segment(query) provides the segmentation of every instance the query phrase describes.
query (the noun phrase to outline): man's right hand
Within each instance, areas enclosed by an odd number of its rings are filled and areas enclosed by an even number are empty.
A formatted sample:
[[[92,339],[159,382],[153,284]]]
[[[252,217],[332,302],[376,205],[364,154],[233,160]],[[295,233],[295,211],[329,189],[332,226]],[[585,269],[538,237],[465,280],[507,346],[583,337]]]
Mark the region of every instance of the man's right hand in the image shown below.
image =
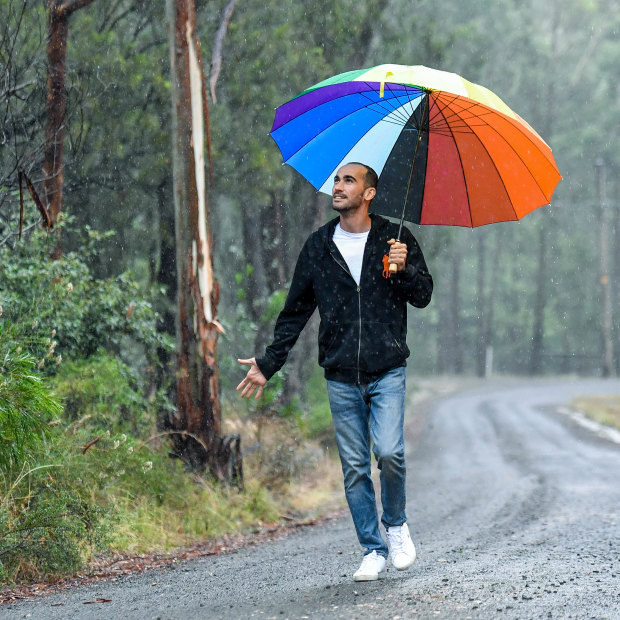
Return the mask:
[[[263,389],[267,382],[267,380],[262,373],[256,363],[256,359],[254,357],[249,359],[238,359],[238,362],[245,365],[250,365],[250,368],[247,373],[246,376],[236,388],[237,391],[242,390],[241,395],[242,398],[250,398],[257,389],[258,388],[255,399],[258,399],[262,395]]]

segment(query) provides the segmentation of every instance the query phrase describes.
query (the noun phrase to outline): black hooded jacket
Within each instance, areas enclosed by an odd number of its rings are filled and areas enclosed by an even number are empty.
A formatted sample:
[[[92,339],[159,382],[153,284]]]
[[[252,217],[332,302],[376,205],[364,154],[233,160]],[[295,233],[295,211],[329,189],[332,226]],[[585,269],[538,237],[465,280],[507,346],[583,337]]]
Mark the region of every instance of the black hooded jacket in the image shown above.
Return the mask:
[[[273,343],[267,348],[264,356],[257,359],[257,365],[268,380],[283,366],[290,351],[317,306],[320,316],[319,339],[319,363],[325,370],[325,378],[348,383],[368,383],[391,369],[406,365],[406,359],[410,353],[406,343],[407,321],[407,302],[417,307],[425,307],[431,300],[433,283],[420,248],[412,233],[406,228],[402,229],[400,240],[408,246],[406,269],[388,277],[384,258],[389,252],[388,240],[397,237],[398,226],[380,216],[371,214],[372,224],[365,247],[359,287],[355,282],[346,263],[332,239],[339,217],[321,227],[308,238],[299,256],[285,304],[276,322]]]

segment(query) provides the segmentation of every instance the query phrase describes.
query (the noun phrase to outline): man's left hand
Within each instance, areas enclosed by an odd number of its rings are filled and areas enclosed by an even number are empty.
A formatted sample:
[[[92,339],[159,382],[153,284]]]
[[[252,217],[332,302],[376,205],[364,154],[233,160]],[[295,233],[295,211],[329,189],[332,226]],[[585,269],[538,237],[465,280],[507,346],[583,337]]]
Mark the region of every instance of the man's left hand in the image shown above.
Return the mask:
[[[406,265],[407,253],[407,245],[396,240],[392,239],[387,242],[391,246],[389,252],[389,264],[397,264],[397,271],[401,271],[405,269]]]

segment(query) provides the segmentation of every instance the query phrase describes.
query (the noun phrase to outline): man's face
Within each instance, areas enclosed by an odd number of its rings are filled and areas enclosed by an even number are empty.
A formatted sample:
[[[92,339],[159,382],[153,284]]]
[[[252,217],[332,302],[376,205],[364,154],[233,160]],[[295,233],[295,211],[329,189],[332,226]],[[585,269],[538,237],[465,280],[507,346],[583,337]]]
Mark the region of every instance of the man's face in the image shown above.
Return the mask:
[[[374,189],[365,187],[365,181],[366,169],[362,166],[352,164],[348,164],[338,170],[334,179],[334,183],[332,192],[333,200],[333,209],[339,212],[344,212],[354,210],[359,208],[365,199],[368,200],[374,196]]]

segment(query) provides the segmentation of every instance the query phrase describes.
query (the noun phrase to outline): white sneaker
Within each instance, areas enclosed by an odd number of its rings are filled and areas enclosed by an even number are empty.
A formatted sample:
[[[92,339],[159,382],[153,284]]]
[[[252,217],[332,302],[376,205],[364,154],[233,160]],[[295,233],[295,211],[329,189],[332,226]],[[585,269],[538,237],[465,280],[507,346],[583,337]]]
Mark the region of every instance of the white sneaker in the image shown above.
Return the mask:
[[[410,536],[408,527],[405,523],[400,526],[394,526],[387,529],[386,533],[392,561],[392,565],[398,570],[407,570],[414,562],[416,558],[416,550]]]
[[[373,551],[369,554],[365,555],[359,569],[354,573],[353,577],[354,581],[372,581],[384,578],[386,574],[385,570],[386,562],[385,558]]]

